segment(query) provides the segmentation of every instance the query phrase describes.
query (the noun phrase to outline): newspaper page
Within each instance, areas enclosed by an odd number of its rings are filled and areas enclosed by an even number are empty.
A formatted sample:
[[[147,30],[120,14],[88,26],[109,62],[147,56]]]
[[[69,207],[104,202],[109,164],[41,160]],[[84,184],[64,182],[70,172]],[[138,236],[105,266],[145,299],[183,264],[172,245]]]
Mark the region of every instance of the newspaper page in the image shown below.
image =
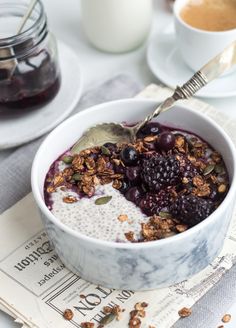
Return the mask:
[[[135,292],[128,290],[114,290],[91,284],[82,279],[68,270],[59,259],[52,246],[42,225],[32,194],[30,194],[0,216],[1,227],[0,234],[0,307],[12,316],[26,328],[52,328],[81,327],[81,322],[94,322],[96,327],[105,314],[102,307],[118,305],[125,310],[120,321],[113,321],[108,327],[128,327],[129,314],[137,302],[145,302],[149,304],[146,317],[142,319],[142,327],[170,328],[179,318],[178,312],[183,306],[190,307],[197,301],[213,286],[218,282],[225,273],[236,261],[236,212],[234,214],[231,226],[223,250],[213,263],[204,270],[190,279],[170,287],[146,292]],[[158,92],[159,96],[167,97],[169,90],[151,86],[146,91],[144,95],[152,97]],[[214,111],[199,101],[194,100],[192,105],[206,111],[210,115],[215,115]],[[235,124],[221,117],[221,126],[230,127],[229,133],[236,131]],[[66,321],[63,317],[63,311],[68,308],[72,309],[75,317],[70,321]],[[236,136],[232,135],[235,141]]]
[[[71,327],[81,327],[81,322],[89,321],[97,324],[105,314],[102,307],[118,305],[125,310],[121,320],[110,324],[110,327],[126,327],[129,320],[129,312],[134,308],[135,302],[148,302],[147,315],[142,321],[142,327],[156,326],[157,327],[168,328],[179,318],[178,311],[183,306],[190,307],[210,289],[235,262],[236,256],[236,214],[232,225],[230,234],[225,243],[224,249],[218,258],[206,269],[192,278],[172,287],[146,292],[134,292],[126,290],[114,290],[90,284],[66,269],[59,259],[48,239],[41,222],[41,221],[31,193],[0,217],[1,224],[0,239],[0,303],[5,307],[17,318],[30,327],[50,328]],[[66,322],[62,315],[66,308],[72,309],[74,313],[74,319]]]

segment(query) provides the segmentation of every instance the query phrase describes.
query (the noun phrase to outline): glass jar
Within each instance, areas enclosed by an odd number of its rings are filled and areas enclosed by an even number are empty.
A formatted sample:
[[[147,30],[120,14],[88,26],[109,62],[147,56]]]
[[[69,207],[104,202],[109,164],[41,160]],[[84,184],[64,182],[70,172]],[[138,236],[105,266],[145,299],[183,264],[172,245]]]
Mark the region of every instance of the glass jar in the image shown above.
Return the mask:
[[[42,2],[39,0],[27,22],[22,33],[16,34],[23,17],[27,10],[29,5],[29,1],[7,0],[0,2],[0,114],[6,114],[21,113],[41,107],[53,99],[59,90],[60,84],[60,75],[56,41],[53,35],[48,31],[47,20]]]

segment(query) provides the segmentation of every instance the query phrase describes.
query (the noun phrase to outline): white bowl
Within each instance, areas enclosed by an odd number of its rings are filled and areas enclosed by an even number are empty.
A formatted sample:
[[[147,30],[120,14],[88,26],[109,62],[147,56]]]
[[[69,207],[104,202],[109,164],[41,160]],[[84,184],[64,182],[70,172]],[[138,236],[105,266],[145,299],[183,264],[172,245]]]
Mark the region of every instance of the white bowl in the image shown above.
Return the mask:
[[[50,166],[55,159],[74,144],[86,129],[100,122],[135,122],[140,120],[158,105],[156,101],[150,100],[139,100],[129,99],[102,104],[83,111],[68,119],[49,134],[39,149],[34,160],[32,170],[32,188],[34,196],[49,236],[55,246],[56,251],[65,265],[86,280],[107,287],[119,289],[145,290],[168,286],[184,280],[204,269],[221,251],[230,221],[234,204],[236,187],[235,170],[236,159],[234,145],[222,128],[205,116],[182,105],[176,107],[160,115],[158,120],[162,123],[192,131],[207,141],[218,151],[222,154],[229,174],[231,186],[226,197],[219,207],[204,221],[183,233],[162,240],[143,243],[121,243],[109,242],[95,239],[74,231],[60,222],[49,210],[44,202],[44,180]]]

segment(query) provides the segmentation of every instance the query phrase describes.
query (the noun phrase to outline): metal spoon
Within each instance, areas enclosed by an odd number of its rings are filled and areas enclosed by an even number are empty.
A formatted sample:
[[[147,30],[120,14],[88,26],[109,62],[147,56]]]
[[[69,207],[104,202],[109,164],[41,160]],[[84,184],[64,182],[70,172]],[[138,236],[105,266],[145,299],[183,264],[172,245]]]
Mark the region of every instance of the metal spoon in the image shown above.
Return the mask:
[[[28,8],[23,17],[17,30],[17,31],[16,35],[21,34],[28,20],[38,1],[39,0],[31,0],[31,1]],[[6,62],[7,63],[2,63],[0,67],[3,71],[3,68],[7,73],[7,78],[10,79],[12,75],[13,75],[18,63],[16,58],[11,60]],[[9,48],[7,49],[0,49],[0,57],[5,57],[9,56],[10,57],[14,57],[14,52],[13,48]]]
[[[73,154],[78,153],[84,149],[95,146],[100,146],[107,142],[111,142],[115,143],[120,142],[124,142],[128,143],[134,141],[137,133],[143,126],[161,113],[171,108],[178,100],[190,98],[198,91],[207,84],[219,76],[228,69],[232,67],[236,62],[236,40],[218,55],[211,60],[196,73],[181,87],[177,86],[172,96],[168,98],[155,109],[153,113],[148,116],[141,122],[131,127],[125,126],[119,123],[105,123],[97,125],[88,129],[76,143],[71,150]]]
[[[31,0],[31,1],[27,10],[24,16],[23,17],[21,22],[18,28],[17,33],[18,34],[20,34],[22,32],[25,25],[27,21],[35,7],[38,1],[39,0]]]

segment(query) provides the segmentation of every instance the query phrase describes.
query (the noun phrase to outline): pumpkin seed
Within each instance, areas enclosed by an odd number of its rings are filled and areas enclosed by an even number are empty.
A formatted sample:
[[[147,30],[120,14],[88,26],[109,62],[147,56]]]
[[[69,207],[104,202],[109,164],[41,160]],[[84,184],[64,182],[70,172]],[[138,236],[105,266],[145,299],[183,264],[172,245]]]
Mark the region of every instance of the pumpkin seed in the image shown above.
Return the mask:
[[[104,317],[103,317],[99,323],[99,324],[103,326],[107,325],[113,321],[116,317],[116,315],[112,312],[110,313]]]
[[[195,142],[196,144],[197,139],[192,137],[188,138],[187,136],[186,138],[187,142],[191,150],[192,149],[193,149]]]
[[[76,173],[72,176],[72,180],[77,181],[81,181],[82,179],[82,175],[78,173]]]
[[[110,150],[106,147],[105,146],[101,146],[101,150],[104,155],[110,155],[111,154]]]
[[[200,142],[196,142],[195,144],[194,142],[194,147],[197,148],[202,148],[203,144]]]
[[[103,197],[98,198],[95,200],[95,204],[98,205],[103,205],[108,203],[112,198],[112,196],[105,196]]]
[[[66,156],[63,156],[62,161],[66,164],[71,164],[73,160],[73,156],[68,155],[64,155]]]
[[[205,176],[209,174],[214,170],[215,166],[214,164],[210,164],[206,166],[203,172],[204,177]]]
[[[224,170],[223,165],[219,164],[216,164],[214,169],[217,174],[219,174],[223,173]]]
[[[171,218],[171,214],[167,212],[161,212],[163,211],[159,212],[159,216],[162,218],[169,219],[167,218]]]

